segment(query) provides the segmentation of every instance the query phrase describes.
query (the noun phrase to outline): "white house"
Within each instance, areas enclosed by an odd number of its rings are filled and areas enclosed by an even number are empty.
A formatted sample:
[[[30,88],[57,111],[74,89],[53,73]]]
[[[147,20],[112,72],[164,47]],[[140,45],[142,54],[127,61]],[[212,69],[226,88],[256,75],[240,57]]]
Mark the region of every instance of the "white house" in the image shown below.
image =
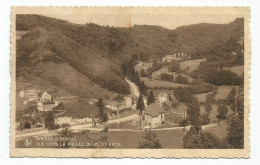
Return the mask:
[[[162,62],[170,62],[176,58],[174,55],[165,55],[167,56],[163,57]]]
[[[156,97],[158,97],[158,101],[160,104],[167,103],[169,100],[168,94],[165,92],[159,92],[158,96]]]
[[[20,97],[23,98],[25,97],[25,92],[24,91],[20,91],[19,94]]]
[[[106,105],[104,106],[113,110],[119,110],[125,107],[121,104],[123,103],[119,103],[118,101],[114,101],[110,102]]]
[[[152,128],[162,125],[164,123],[165,117],[164,118],[165,113],[161,106],[159,106],[161,105],[157,103],[153,103],[151,104],[145,108],[145,111],[143,113],[143,119],[145,123],[145,125],[146,125]]]
[[[51,100],[51,95],[46,92],[45,92],[40,96],[40,100],[43,102],[50,102]]]
[[[171,62],[173,60],[180,60],[187,57],[187,54],[183,53],[176,53],[172,55],[165,55],[167,56],[163,57],[162,62]]]

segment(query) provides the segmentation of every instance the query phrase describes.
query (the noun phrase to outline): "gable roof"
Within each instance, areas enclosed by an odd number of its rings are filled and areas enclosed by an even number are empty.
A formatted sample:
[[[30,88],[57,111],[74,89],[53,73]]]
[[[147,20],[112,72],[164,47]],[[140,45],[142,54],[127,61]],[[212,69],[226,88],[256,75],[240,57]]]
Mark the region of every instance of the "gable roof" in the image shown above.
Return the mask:
[[[50,96],[51,95],[46,92],[45,92],[40,96],[43,98],[46,96]]]
[[[168,97],[168,94],[165,92],[159,92],[158,97]]]
[[[162,107],[161,107],[159,103],[153,103],[149,105],[145,108],[144,114],[149,115],[153,117],[157,117],[160,113],[164,113],[164,111]]]

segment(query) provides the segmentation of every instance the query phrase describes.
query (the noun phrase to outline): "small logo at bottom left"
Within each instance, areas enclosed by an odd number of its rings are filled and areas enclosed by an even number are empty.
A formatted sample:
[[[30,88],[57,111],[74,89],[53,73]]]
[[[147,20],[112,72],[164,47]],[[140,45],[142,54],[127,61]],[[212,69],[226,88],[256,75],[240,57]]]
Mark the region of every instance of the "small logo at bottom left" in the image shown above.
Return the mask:
[[[30,139],[26,139],[24,142],[26,147],[27,147],[31,146],[32,142],[32,140]]]

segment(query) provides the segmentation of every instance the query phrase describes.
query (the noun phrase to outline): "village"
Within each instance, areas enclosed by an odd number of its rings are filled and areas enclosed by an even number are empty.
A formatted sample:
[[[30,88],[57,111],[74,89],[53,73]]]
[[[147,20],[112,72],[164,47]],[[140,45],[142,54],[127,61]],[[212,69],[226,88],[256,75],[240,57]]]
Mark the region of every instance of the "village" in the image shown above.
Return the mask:
[[[151,90],[150,95],[152,92],[153,101],[148,104],[148,95],[143,95],[142,98],[145,107],[141,114],[136,108],[138,99],[140,95],[139,87],[134,83],[127,79],[126,80],[129,84],[131,90],[131,94],[123,97],[118,100],[108,101],[104,100],[104,104],[105,108],[111,110],[107,113],[108,121],[116,121],[113,123],[118,123],[117,121],[130,123],[129,122],[130,119],[131,123],[136,126],[131,128],[142,129],[155,128],[165,124],[165,123],[172,124],[165,126],[178,126],[181,121],[186,118],[186,107],[183,105],[178,108],[175,108],[175,115],[178,117],[174,117],[174,122],[170,121],[166,122],[165,116],[172,116],[172,112],[174,112],[174,108],[168,108],[177,103],[173,90],[155,90],[155,96]],[[55,123],[59,125],[67,124],[71,126],[81,125],[93,123],[90,125],[93,127],[100,121],[99,117],[92,114],[88,117],[80,118],[75,118],[64,115],[66,112],[66,107],[65,109],[66,102],[78,102],[78,96],[58,96],[54,97],[47,91],[42,91],[38,89],[30,89],[28,90],[22,90],[19,92],[19,96],[23,101],[24,106],[25,106],[31,103],[37,105],[37,110],[42,113],[55,112]],[[174,60],[190,59],[185,53],[177,53],[172,55],[167,55],[160,61],[165,62],[170,62]],[[44,121],[39,121],[35,123],[31,123],[31,129],[35,129],[44,128]],[[96,105],[99,100],[92,98],[94,99],[89,99],[88,104],[91,105]],[[141,62],[135,66],[143,65],[142,69],[147,70],[146,66]],[[132,118],[128,118],[129,116],[133,116]],[[18,127],[21,124],[17,123]],[[139,71],[139,75],[141,70],[136,70]],[[121,118],[122,120],[117,120]],[[93,124],[95,121],[95,125]]]
[[[55,94],[50,90],[43,90],[39,88],[31,89],[24,89],[18,92],[18,96],[24,107],[33,106],[37,109],[37,113],[30,111],[21,115],[23,120],[17,121],[17,138],[22,139],[28,136],[46,135],[51,131],[54,135],[67,128],[74,133],[90,131],[93,136],[97,133],[107,132],[111,132],[111,136],[117,132],[141,132],[149,130],[158,131],[168,131],[175,134],[175,143],[171,145],[179,146],[177,143],[191,126],[188,124],[188,107],[184,100],[191,97],[197,99],[199,104],[199,112],[202,116],[202,129],[214,131],[214,127],[218,130],[226,129],[227,125],[224,121],[219,125],[218,113],[221,106],[233,90],[238,90],[238,86],[221,86],[217,87],[200,80],[193,79],[191,76],[192,71],[196,70],[205,59],[193,59],[185,53],[174,53],[170,55],[166,55],[159,59],[152,61],[138,61],[134,66],[138,81],[132,80],[126,77],[125,81],[129,84],[130,94],[126,95],[115,94],[113,99],[103,98],[95,98],[83,99],[78,96],[72,95],[59,95]],[[47,128],[45,120],[49,113],[53,114],[54,125],[51,129]],[[226,116],[233,116],[232,109],[228,105]],[[193,91],[192,97],[180,88]],[[166,140],[166,142],[168,137],[160,137]],[[237,75],[242,75],[238,71]],[[208,102],[210,99],[215,101]],[[210,105],[210,110],[207,109]]]
[[[165,119],[164,114],[165,116],[164,106],[172,104],[175,99],[172,93],[170,96],[167,92],[161,92],[157,94],[156,101],[148,106],[147,102],[147,96],[143,96],[144,103],[145,107],[143,114],[143,121],[147,127],[145,128],[154,128],[163,124]],[[19,92],[19,96],[24,99],[23,105],[35,103],[39,112],[43,112],[46,113],[50,111],[58,111],[53,109],[63,103],[61,100],[62,97],[57,98],[53,98],[48,92],[43,92],[43,93],[39,90],[26,90]],[[105,102],[105,107],[113,111],[107,114],[109,120],[127,116],[128,115],[133,115],[138,113],[138,110],[136,110],[137,96],[133,95],[129,95],[125,97],[124,96],[124,100],[118,101]],[[59,117],[59,113],[54,121],[59,125],[66,124],[74,125],[88,123],[92,122],[93,118],[74,119],[70,117],[62,116],[64,117]],[[38,128],[40,127],[44,127],[44,123],[37,122],[34,127]],[[89,104],[93,104],[97,103],[97,100],[93,99],[89,101]],[[62,109],[59,111],[67,111]],[[94,120],[98,121],[98,117]],[[171,102],[169,101],[171,96]]]

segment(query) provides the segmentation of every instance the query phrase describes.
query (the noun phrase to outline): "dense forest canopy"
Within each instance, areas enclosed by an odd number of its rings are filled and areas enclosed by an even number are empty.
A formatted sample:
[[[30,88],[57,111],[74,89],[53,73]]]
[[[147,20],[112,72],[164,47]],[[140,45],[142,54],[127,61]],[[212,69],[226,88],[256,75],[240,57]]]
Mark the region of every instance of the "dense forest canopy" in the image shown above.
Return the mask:
[[[124,80],[124,76],[135,75],[133,66],[138,60],[147,61],[152,61],[155,59],[160,59],[167,54],[172,54],[176,52],[181,52],[188,53],[193,58],[207,58],[209,62],[225,60],[230,60],[232,65],[243,64],[243,47],[240,43],[244,35],[244,18],[239,18],[229,24],[199,24],[179,27],[173,31],[162,27],[147,25],[135,25],[130,28],[102,26],[91,23],[83,25],[75,24],[63,20],[37,15],[16,15],[16,31],[29,31],[22,38],[17,41],[17,76],[22,76],[28,74],[31,68],[39,62],[49,61],[58,62],[66,62],[81,73],[85,75],[98,84],[112,91],[124,94],[129,93],[128,85]]]

